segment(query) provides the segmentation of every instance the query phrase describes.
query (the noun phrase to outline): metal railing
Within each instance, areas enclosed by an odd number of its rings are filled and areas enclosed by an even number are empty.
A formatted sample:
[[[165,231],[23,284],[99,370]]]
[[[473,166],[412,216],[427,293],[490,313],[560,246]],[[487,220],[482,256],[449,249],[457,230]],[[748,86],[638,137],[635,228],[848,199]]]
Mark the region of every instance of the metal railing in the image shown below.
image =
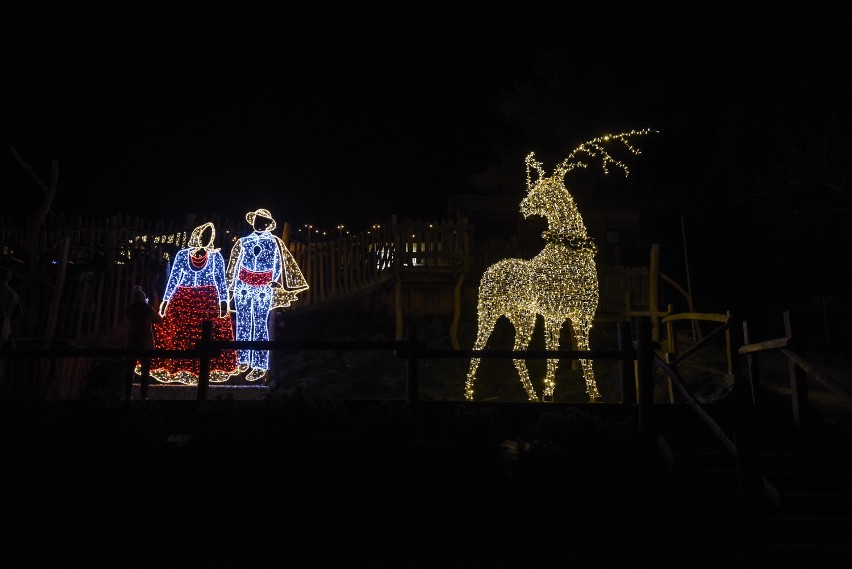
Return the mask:
[[[636,324],[637,340],[633,340],[630,322],[618,322],[618,350],[479,350],[429,349],[418,339],[416,328],[412,325],[408,326],[405,340],[397,341],[216,341],[212,340],[212,325],[208,322],[203,323],[201,340],[190,350],[145,350],[125,348],[85,348],[71,347],[3,349],[0,353],[0,363],[22,358],[47,359],[54,362],[57,358],[93,357],[123,358],[130,362],[156,358],[191,358],[199,360],[199,377],[196,388],[196,400],[201,401],[207,400],[210,372],[210,360],[224,349],[243,349],[293,352],[303,350],[388,350],[407,361],[406,384],[406,397],[411,402],[421,401],[418,377],[418,361],[428,359],[463,358],[502,359],[563,359],[567,360],[586,359],[612,359],[621,361],[621,403],[629,405],[639,404],[640,419],[648,416],[653,399],[653,360],[655,343],[650,340],[649,318],[638,318]],[[145,400],[151,377],[143,367],[140,379],[140,397]],[[132,376],[129,376],[125,391],[126,398],[130,400]],[[7,397],[16,398],[22,395],[13,388]],[[639,396],[636,389],[638,380]]]

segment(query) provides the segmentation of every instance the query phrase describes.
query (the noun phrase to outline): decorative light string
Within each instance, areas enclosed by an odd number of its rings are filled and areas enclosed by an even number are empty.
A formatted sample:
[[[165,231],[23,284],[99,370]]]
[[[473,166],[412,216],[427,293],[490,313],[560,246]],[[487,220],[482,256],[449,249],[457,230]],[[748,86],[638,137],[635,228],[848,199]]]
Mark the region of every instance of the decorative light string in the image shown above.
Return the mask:
[[[224,260],[219,249],[214,248],[215,228],[212,223],[206,223],[193,229],[185,248],[178,251],[175,257],[160,307],[161,323],[155,325],[155,346],[160,349],[175,350],[193,349],[201,337],[202,323],[209,320],[212,324],[212,339],[230,341],[234,339],[228,304],[228,293]],[[156,380],[163,383],[197,384],[200,371],[200,361],[195,358],[157,358],[152,361],[150,375]],[[238,372],[235,349],[221,351],[217,356],[211,359],[209,378],[211,382],[223,383]]]
[[[653,130],[645,129],[601,136],[577,146],[548,176],[532,152],[526,156],[527,194],[519,206],[524,219],[535,214],[547,219],[548,228],[543,234],[546,243],[544,249],[530,260],[512,258],[500,260],[487,268],[481,278],[478,294],[478,331],[473,350],[484,349],[497,321],[505,316],[515,328],[514,350],[525,350],[529,345],[539,314],[544,320],[546,350],[558,350],[561,330],[566,320],[570,321],[577,351],[589,351],[589,335],[599,299],[599,286],[594,256],[597,250],[593,240],[589,238],[582,217],[564,183],[565,174],[578,167],[586,168],[588,164],[577,158],[582,152],[590,158],[599,158],[606,174],[610,165],[622,170],[626,176],[630,173],[625,163],[612,156],[604,145],[618,141],[635,156],[641,152],[628,141],[632,137],[650,134]],[[512,359],[529,401],[540,401],[539,397],[531,381],[525,359]],[[580,359],[588,397],[594,402],[601,399],[595,380],[592,360]],[[558,359],[547,359],[542,398],[549,401],[553,398]],[[472,358],[465,385],[465,398],[473,401],[475,376],[481,358]],[[532,174],[533,169],[538,175],[534,181]]]
[[[308,285],[294,258],[281,239],[271,233],[276,225],[271,213],[264,208],[246,214],[246,219],[255,231],[235,241],[231,251],[226,274],[229,289],[232,295],[236,317],[235,336],[237,341],[269,341],[268,317],[271,309],[288,306],[296,298],[298,293],[308,289]],[[269,368],[269,350],[246,350],[242,349],[237,351],[240,370],[248,371],[246,381],[257,381],[264,378]]]

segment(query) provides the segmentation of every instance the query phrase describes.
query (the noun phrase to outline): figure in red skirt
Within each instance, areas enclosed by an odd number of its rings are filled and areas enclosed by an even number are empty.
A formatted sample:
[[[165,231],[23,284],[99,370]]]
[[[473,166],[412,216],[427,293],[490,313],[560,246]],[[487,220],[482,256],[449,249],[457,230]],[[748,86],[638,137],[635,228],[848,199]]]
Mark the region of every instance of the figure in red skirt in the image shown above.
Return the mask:
[[[208,222],[194,229],[185,248],[180,250],[175,256],[159,312],[164,320],[155,326],[155,343],[157,349],[192,349],[201,337],[202,321],[211,320],[213,340],[233,341],[235,337],[228,307],[229,302],[225,271],[225,264],[220,249],[214,248],[215,230],[213,224]],[[152,362],[150,375],[159,382],[197,385],[200,368],[199,360],[191,358],[159,358]],[[236,350],[227,348],[211,359],[209,382],[222,383],[238,373]]]

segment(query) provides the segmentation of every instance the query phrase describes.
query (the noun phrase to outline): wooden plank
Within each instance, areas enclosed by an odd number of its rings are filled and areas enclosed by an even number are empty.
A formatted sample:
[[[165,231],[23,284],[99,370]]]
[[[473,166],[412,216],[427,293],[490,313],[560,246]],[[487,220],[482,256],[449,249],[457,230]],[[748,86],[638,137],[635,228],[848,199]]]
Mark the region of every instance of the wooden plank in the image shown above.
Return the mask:
[[[788,346],[791,340],[789,337],[783,337],[752,344],[742,346],[738,349],[738,353],[742,355],[779,348],[784,348]]]
[[[341,242],[341,260],[342,282],[342,293],[347,293],[352,290],[351,267],[351,255],[352,237],[348,237]]]
[[[329,266],[330,288],[329,292],[330,296],[336,296],[338,293],[338,283],[340,275],[338,258],[338,254],[340,242],[340,238],[339,239],[329,242]]]
[[[688,312],[682,312],[680,313],[675,313],[663,318],[662,322],[666,323],[685,320],[695,320],[717,322],[727,324],[733,317],[729,314],[700,313]]]
[[[792,362],[800,368],[807,374],[809,378],[814,380],[830,391],[848,402],[852,402],[852,394],[835,382],[823,371],[793,351],[782,347],[780,351]]]
[[[327,251],[328,247],[328,241],[324,241],[320,243],[318,263],[319,283],[320,286],[318,299],[320,302],[324,300],[326,296],[326,277],[327,275],[326,264],[328,257]]]

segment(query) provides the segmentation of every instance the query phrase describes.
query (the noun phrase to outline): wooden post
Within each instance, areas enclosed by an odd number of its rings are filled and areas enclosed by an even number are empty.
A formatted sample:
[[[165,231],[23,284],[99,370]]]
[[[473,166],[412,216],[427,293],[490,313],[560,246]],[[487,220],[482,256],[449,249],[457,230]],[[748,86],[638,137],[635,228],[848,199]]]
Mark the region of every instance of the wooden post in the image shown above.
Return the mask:
[[[404,320],[403,313],[402,288],[402,279],[401,274],[397,271],[395,286],[395,313],[396,329],[395,340],[402,340],[403,334],[403,324]]]
[[[754,438],[750,425],[743,424],[735,427],[733,432],[738,474],[738,483],[743,519],[746,547],[752,545],[755,538],[756,520],[759,513],[760,487],[760,480],[757,468],[757,453],[754,443]]]
[[[793,360],[788,358],[788,368],[789,372],[792,404],[793,421],[797,428],[802,428],[806,427],[808,422],[809,408],[807,373],[798,366]],[[783,316],[785,330],[785,334],[788,338],[792,338],[791,325],[789,311],[784,311]]]
[[[809,407],[808,390],[807,373],[802,369],[792,360],[788,359],[792,404],[792,410],[794,423],[797,428],[807,428],[809,421]]]
[[[394,268],[398,270],[401,266],[402,262],[402,252],[403,240],[400,232],[401,230],[398,226],[397,214],[392,214],[391,221],[391,231],[393,236],[394,250]]]
[[[212,322],[205,319],[202,323],[202,336],[200,342],[197,343],[196,348],[198,351],[200,360],[197,395],[197,400],[202,401],[207,399],[208,384],[209,380],[211,352],[212,332]]]
[[[748,368],[748,373],[753,405],[757,404],[760,381],[760,372],[759,363],[756,354],[749,353],[745,355]],[[749,339],[748,324],[746,320],[742,324],[743,342],[744,346],[749,344]]]
[[[144,358],[142,362],[141,370],[140,383],[140,400],[144,401],[148,399],[148,389],[150,381],[150,368],[151,362],[150,358]]]
[[[622,404],[629,405],[636,405],[636,391],[634,375],[634,352],[632,342],[632,337],[629,321],[622,321],[617,324],[618,340],[618,347],[623,353],[620,378],[621,382]]]
[[[665,356],[665,360],[671,367],[675,368],[676,364],[672,363],[676,354],[676,333],[672,321],[666,322],[667,340],[668,345]],[[675,404],[675,398],[672,378],[667,375],[667,379],[670,403]],[[670,316],[674,311],[674,305],[670,303],[667,307],[667,311]]]
[[[649,267],[649,288],[648,292],[649,296],[649,310],[650,314],[656,314],[659,309],[659,278],[660,256],[660,246],[654,243],[651,247],[651,251]],[[655,342],[658,342],[660,338],[659,328],[660,318],[656,315],[651,318],[651,335],[650,339]]]
[[[128,401],[132,400],[132,392],[133,378],[135,374],[135,367],[136,361],[135,356],[131,356],[129,366],[129,370],[126,377],[124,399]]]
[[[112,268],[115,272],[115,279],[113,291],[113,313],[111,329],[117,328],[119,324],[119,317],[122,312],[122,305],[124,286],[122,286],[123,280],[122,276],[126,271],[123,266],[125,265],[117,264]]]
[[[730,323],[730,319],[726,326],[725,333],[726,351],[728,370],[728,375],[732,384],[735,377],[735,362],[733,356],[733,350],[732,348],[733,342]],[[730,309],[726,311],[727,316],[731,316]]]
[[[409,322],[407,329],[407,337],[408,343],[407,352],[407,397],[409,402],[414,403],[419,402],[418,367],[417,356],[416,356],[418,348],[417,341],[417,330],[414,324]]]
[[[464,273],[460,273],[460,274],[454,288],[453,297],[453,317],[450,329],[450,338],[453,349],[459,350],[460,346],[457,335],[460,317],[461,290],[464,277]]]
[[[637,363],[639,390],[639,424],[640,430],[649,435],[653,426],[654,382],[653,359],[653,348],[651,336],[651,319],[647,316],[639,316],[636,321],[637,355],[636,359]]]
[[[42,347],[46,348],[50,348],[54,339],[57,325],[59,307],[61,303],[63,291],[65,284],[68,262],[70,239],[67,235],[62,241],[57,275],[55,287],[52,294],[46,327],[43,337]]]
[[[667,342],[666,357],[667,364],[671,362],[677,354],[678,349],[677,333],[671,320],[666,323]],[[669,304],[667,308],[668,315],[672,315],[674,312],[674,304]]]

